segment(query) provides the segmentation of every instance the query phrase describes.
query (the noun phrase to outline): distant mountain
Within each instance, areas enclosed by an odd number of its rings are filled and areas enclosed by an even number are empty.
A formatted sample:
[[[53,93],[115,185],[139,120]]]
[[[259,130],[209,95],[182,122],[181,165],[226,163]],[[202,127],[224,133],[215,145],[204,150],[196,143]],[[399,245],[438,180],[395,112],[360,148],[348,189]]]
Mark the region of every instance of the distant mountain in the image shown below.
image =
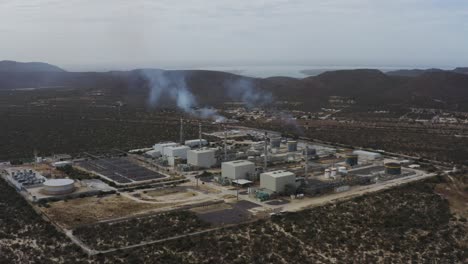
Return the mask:
[[[386,72],[387,75],[396,76],[415,77],[420,76],[425,73],[432,72],[440,72],[445,70],[434,68],[430,68],[432,69],[413,69],[405,70],[407,69],[391,71]]]
[[[45,63],[39,62],[20,62],[4,60],[5,61],[0,61],[0,72],[64,72],[66,71],[56,66]]]
[[[468,67],[457,67],[457,68],[453,70],[455,72],[464,74],[468,74]]]
[[[288,101],[305,110],[314,110],[329,106],[329,100],[332,95],[347,98],[355,101],[355,107],[389,106],[408,106],[436,108],[441,107],[462,110],[468,110],[468,74],[433,69],[420,72],[415,76],[384,73],[378,70],[366,69],[330,71],[319,75],[302,79],[284,77],[258,78],[247,77],[226,72],[199,70],[168,71],[156,69],[145,69],[143,70],[100,72],[66,72],[62,71],[50,72],[0,72],[0,90],[28,88],[62,87],[73,88],[87,94],[94,91],[98,91],[104,95],[138,106],[143,106],[148,102],[151,78],[156,79],[163,73],[166,77],[175,76],[183,76],[183,83],[176,82],[170,85],[186,85],[187,89],[193,94],[197,103],[201,105],[218,105],[228,102],[245,100],[255,102],[264,97],[268,99],[271,94],[272,101]],[[176,105],[170,93],[158,106],[171,106]],[[463,68],[457,69],[463,73]]]

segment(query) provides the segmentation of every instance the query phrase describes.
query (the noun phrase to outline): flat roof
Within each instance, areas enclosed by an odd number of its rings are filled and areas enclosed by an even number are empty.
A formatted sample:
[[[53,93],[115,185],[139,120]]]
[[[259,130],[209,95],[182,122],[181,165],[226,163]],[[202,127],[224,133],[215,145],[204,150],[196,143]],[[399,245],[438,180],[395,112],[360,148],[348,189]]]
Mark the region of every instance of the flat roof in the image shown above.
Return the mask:
[[[236,179],[238,180],[234,180],[231,182],[241,185],[243,185],[252,183],[253,182],[248,180],[242,179]]]
[[[263,174],[267,174],[269,176],[276,178],[287,176],[295,175],[295,174],[289,171],[282,170],[279,170],[275,171],[266,172]]]
[[[204,153],[215,152],[215,149],[193,149],[195,150],[190,150],[190,151],[198,153]]]
[[[176,150],[181,149],[190,149],[190,147],[186,146],[171,146],[164,148],[167,149]]]
[[[247,165],[254,165],[254,163],[250,161],[246,160],[235,160],[237,161],[223,162],[223,164],[233,165],[231,166]]]
[[[45,187],[46,186],[50,186],[54,187],[61,186],[69,185],[74,183],[74,180],[70,179],[49,179],[43,183]]]

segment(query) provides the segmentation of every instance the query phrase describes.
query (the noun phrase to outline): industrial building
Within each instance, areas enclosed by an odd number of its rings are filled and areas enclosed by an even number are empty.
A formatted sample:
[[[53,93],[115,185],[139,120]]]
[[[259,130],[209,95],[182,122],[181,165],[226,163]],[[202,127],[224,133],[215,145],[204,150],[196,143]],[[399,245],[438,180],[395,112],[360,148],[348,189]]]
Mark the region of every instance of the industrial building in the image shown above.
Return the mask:
[[[145,155],[152,158],[156,158],[161,157],[161,152],[157,150],[152,150],[145,152]]]
[[[42,191],[44,194],[53,195],[59,195],[72,193],[75,189],[74,182],[74,180],[68,179],[51,179],[44,182]]]
[[[283,170],[279,170],[277,171],[266,172],[261,174],[260,175],[260,187],[275,192],[279,193],[283,193],[285,190],[286,185],[294,185],[295,187],[295,180],[296,178],[294,173],[287,171]]]
[[[195,150],[189,150],[187,153],[187,163],[190,165],[195,166],[201,168],[210,168],[215,165],[217,161],[215,155],[216,150],[214,149],[203,149],[197,150],[199,149]]]
[[[358,155],[359,159],[366,160],[375,160],[383,158],[381,157],[383,156],[379,153],[372,152],[361,150],[356,150],[352,152],[354,153],[352,154]]]
[[[167,146],[169,147],[164,147],[163,152],[164,150],[164,155],[167,157],[177,157],[181,159],[186,160],[187,158],[187,153],[190,149],[190,147],[186,146]]]
[[[154,145],[153,148],[155,151],[159,151],[162,155],[164,152],[164,148],[169,147],[178,146],[179,144],[172,142],[167,142],[165,143],[159,143]]]
[[[252,162],[245,160],[236,160],[238,161],[224,162],[222,164],[222,177],[225,178],[234,179],[232,180],[241,179],[246,179],[248,178],[255,173],[255,164]]]
[[[184,145],[185,145],[192,148],[196,147],[200,147],[200,143],[201,141],[201,145],[204,146],[208,145],[208,141],[204,139],[195,139],[191,140],[186,140]]]

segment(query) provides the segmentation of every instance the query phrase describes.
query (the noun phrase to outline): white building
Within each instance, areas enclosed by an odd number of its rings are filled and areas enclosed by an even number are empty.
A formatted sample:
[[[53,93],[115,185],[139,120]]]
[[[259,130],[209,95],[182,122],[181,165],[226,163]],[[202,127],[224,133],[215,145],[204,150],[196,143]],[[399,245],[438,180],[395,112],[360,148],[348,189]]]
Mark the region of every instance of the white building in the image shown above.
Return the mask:
[[[168,157],[178,157],[184,160],[188,159],[187,158],[187,153],[189,149],[190,151],[190,147],[186,146],[170,146],[168,147],[164,147],[164,155]]]
[[[58,162],[53,162],[52,165],[53,166],[57,168],[61,168],[67,166],[71,166],[72,164],[72,162],[70,161],[56,161]]]
[[[249,174],[251,174],[255,173],[255,164],[252,162],[245,160],[236,160],[238,161],[224,162],[222,164],[222,177],[224,177],[235,180],[238,179],[245,179],[247,178]]]
[[[161,157],[161,152],[157,150],[153,150],[155,149],[145,152],[145,156],[146,155],[150,157],[155,158]]]
[[[187,140],[185,141],[185,145],[191,147],[191,148],[195,147],[199,147],[200,143],[200,139],[195,139],[191,140]],[[201,145],[204,146],[208,145],[208,141],[204,139],[201,139]]]
[[[294,173],[287,171],[283,170],[279,170],[277,171],[266,172],[261,174],[260,175],[260,187],[266,189],[276,192],[281,193],[285,191],[285,186],[289,184],[295,186],[295,180],[296,178]]]
[[[210,168],[216,164],[215,151],[215,149],[204,149],[198,150],[189,150],[187,153],[187,163],[194,166],[202,168]]]
[[[164,153],[164,149],[165,147],[169,147],[178,146],[179,144],[172,142],[168,142],[164,143],[159,143],[154,145],[153,148],[154,150],[158,151],[162,154]]]
[[[379,153],[372,152],[361,150],[357,150],[353,151],[353,154],[358,155],[358,158],[361,160],[374,160],[382,158],[382,155]]]

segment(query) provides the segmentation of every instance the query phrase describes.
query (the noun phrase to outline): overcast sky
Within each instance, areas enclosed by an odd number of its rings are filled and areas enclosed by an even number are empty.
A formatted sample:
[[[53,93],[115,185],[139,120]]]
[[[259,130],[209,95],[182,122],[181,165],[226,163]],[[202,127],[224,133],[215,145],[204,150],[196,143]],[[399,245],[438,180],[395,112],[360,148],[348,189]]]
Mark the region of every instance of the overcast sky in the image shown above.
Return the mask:
[[[0,0],[0,60],[5,59],[24,61],[45,61],[71,70],[94,69],[124,69],[140,67],[194,67],[244,65],[312,65],[403,66],[439,67],[468,66],[468,0],[151,0]]]

